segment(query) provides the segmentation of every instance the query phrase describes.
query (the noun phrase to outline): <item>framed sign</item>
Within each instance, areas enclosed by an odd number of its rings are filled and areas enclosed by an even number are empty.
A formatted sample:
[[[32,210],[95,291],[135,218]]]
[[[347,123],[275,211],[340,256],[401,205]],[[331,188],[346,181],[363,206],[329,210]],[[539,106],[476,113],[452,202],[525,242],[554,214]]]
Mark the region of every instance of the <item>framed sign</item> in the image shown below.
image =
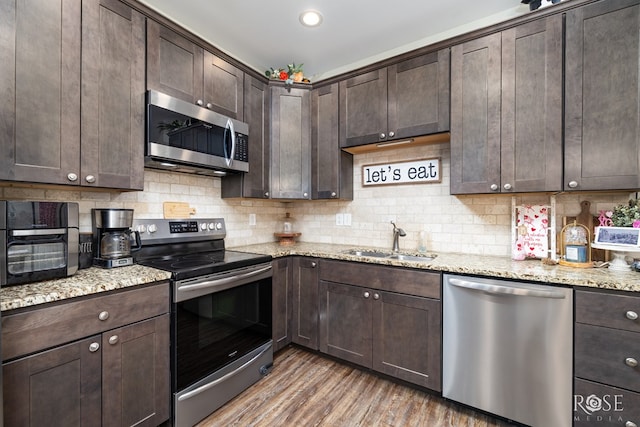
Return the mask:
[[[441,161],[440,157],[403,162],[374,164],[362,166],[362,183],[363,187],[370,186],[404,184],[437,183],[441,182]]]
[[[596,227],[595,243],[600,244],[620,245],[622,247],[636,247],[640,246],[640,228],[622,227],[602,227]]]

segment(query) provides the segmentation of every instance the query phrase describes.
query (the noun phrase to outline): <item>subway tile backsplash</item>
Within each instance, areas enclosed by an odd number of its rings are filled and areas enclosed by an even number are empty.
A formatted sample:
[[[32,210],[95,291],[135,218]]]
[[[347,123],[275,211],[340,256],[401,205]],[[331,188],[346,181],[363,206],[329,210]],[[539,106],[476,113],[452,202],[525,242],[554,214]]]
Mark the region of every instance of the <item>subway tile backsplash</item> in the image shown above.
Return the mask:
[[[274,233],[285,213],[290,212],[301,235],[299,240],[307,242],[331,243],[370,247],[392,248],[392,225],[388,222],[392,219],[407,232],[407,236],[400,238],[400,249],[416,250],[420,231],[426,231],[427,251],[509,256],[511,249],[511,195],[483,195],[449,196],[449,174],[450,152],[448,143],[410,148],[401,148],[391,151],[362,154],[354,156],[354,201],[285,201],[253,199],[221,199],[221,178],[149,170],[145,170],[144,192],[81,191],[75,188],[66,190],[31,187],[0,187],[0,195],[5,199],[72,201],[80,203],[80,232],[91,232],[90,212],[92,208],[133,208],[136,218],[163,217],[163,201],[186,202],[196,209],[195,217],[224,217],[227,225],[227,247],[275,241]],[[362,165],[390,162],[397,162],[440,156],[442,163],[442,182],[437,183],[362,187]],[[593,215],[602,209],[608,209],[627,200],[630,193],[556,194],[558,227],[562,226],[562,216],[579,214],[581,200],[590,200]],[[517,195],[517,204],[545,204],[549,202],[549,195]],[[351,224],[336,225],[336,214],[350,214]],[[249,214],[256,214],[256,225],[249,225]]]

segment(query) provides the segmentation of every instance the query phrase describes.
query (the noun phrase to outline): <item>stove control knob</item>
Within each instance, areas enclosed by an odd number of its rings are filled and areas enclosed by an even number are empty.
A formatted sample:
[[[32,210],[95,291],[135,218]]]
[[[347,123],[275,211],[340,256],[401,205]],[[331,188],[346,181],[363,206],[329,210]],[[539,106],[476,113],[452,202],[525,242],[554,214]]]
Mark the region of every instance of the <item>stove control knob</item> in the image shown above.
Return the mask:
[[[157,226],[155,224],[151,224],[147,227],[147,231],[150,233],[155,233],[157,230]]]
[[[215,226],[217,230],[221,230],[222,228],[222,223],[219,222],[215,224]]]
[[[202,231],[206,231],[207,229],[207,225],[206,223],[202,223],[200,224],[200,228]]]
[[[145,233],[147,230],[147,226],[145,224],[141,224],[137,226],[137,231],[140,233]]]
[[[215,230],[216,228],[216,224],[212,222],[208,224],[209,231],[210,230]]]

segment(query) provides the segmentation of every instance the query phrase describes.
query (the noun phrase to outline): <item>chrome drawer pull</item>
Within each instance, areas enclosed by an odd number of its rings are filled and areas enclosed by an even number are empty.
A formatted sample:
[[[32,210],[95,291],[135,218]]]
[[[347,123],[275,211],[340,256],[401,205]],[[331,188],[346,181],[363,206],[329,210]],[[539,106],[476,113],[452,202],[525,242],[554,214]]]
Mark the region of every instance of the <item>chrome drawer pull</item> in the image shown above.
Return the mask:
[[[625,315],[630,320],[637,320],[638,318],[638,314],[634,311],[630,311],[632,310],[628,311],[627,311]]]
[[[626,421],[625,423],[625,427],[637,427],[637,424],[631,421]]]
[[[629,357],[625,359],[625,364],[630,367],[634,368],[638,366],[638,363],[636,359],[631,357]]]
[[[99,313],[99,320],[104,321],[105,321],[109,318],[109,314],[108,311],[103,311]]]
[[[94,352],[98,351],[100,347],[100,344],[96,342],[92,342],[89,347],[89,351],[93,353]]]

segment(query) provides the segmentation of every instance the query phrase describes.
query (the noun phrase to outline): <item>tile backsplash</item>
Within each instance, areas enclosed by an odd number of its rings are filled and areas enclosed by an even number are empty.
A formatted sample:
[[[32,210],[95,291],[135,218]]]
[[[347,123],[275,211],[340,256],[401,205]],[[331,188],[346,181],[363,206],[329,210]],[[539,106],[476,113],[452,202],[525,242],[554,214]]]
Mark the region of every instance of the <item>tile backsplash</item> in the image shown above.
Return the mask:
[[[77,189],[62,190],[33,187],[0,187],[0,196],[5,199],[73,201],[80,204],[80,232],[91,232],[91,208],[133,208],[136,218],[155,218],[163,216],[163,202],[186,202],[196,209],[195,218],[224,217],[227,225],[227,247],[275,241],[273,234],[287,211],[291,212],[297,228],[302,234],[300,241],[344,244],[369,247],[392,248],[392,225],[388,222],[392,219],[408,234],[400,239],[400,249],[416,250],[420,232],[425,231],[428,251],[509,256],[511,249],[511,195],[483,195],[453,196],[449,194],[449,176],[450,152],[448,143],[411,148],[401,148],[390,151],[355,155],[354,160],[354,201],[300,201],[290,202],[254,199],[221,199],[221,178],[208,177],[145,169],[144,191],[133,192],[81,191]],[[397,162],[440,156],[442,163],[442,179],[440,183],[408,184],[371,187],[362,187],[362,165],[390,162]],[[630,197],[629,193],[556,194],[558,227],[562,226],[562,216],[579,214],[581,201],[590,200],[592,214],[625,202]],[[542,194],[516,196],[517,204],[549,204],[549,196]],[[343,225],[336,225],[336,214],[342,214]],[[250,225],[250,214],[255,214],[255,225]],[[344,218],[350,216],[350,225],[344,225]]]

